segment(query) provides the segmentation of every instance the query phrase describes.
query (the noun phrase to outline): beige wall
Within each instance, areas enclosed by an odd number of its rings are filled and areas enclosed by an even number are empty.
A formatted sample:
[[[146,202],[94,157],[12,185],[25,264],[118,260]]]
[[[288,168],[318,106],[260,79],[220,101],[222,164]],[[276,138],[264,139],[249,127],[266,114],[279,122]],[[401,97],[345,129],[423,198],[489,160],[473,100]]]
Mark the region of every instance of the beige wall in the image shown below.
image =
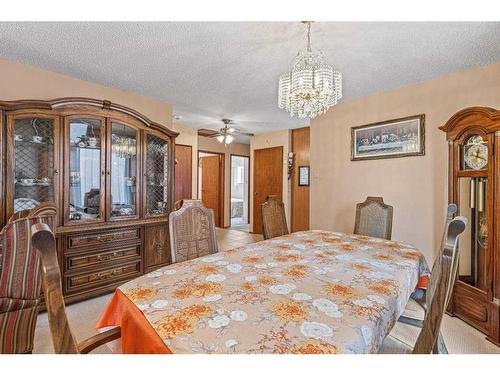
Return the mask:
[[[198,150],[203,151],[207,151],[221,153],[225,154],[224,188],[224,227],[230,227],[230,211],[231,199],[230,195],[231,167],[230,155],[232,154],[246,156],[250,156],[250,145],[233,142],[225,147],[223,144],[212,138],[198,136]],[[197,171],[197,168],[193,169]]]
[[[129,92],[74,78],[35,67],[7,60],[0,59],[0,100],[34,99],[47,100],[62,97],[69,97],[73,96],[88,97],[110,101],[133,108],[154,121],[171,128],[172,120],[172,108],[169,103],[148,97],[137,95]]]
[[[283,146],[283,201],[286,213],[287,223],[290,223],[290,184],[287,175],[287,160],[291,145],[291,134],[290,130],[284,130],[275,132],[256,135],[251,138],[250,149],[251,154],[250,165],[251,172],[250,185],[250,229],[253,233],[253,213],[254,169],[253,171],[254,163],[254,150],[274,147]]]
[[[0,59],[0,100],[37,99],[45,100],[63,97],[77,96],[104,99],[133,108],[151,119],[180,133],[176,139],[176,143],[192,146],[193,154],[193,173],[192,186],[193,198],[196,197],[197,146],[198,140],[197,130],[185,125],[172,123],[172,108],[169,103],[149,97],[142,96],[129,92],[78,79],[41,69],[36,67],[7,60]]]
[[[500,108],[500,63],[432,80],[367,97],[341,103],[311,122],[311,227],[352,233],[354,222],[355,204],[370,196],[383,196],[386,203],[394,206],[393,239],[413,243],[427,256],[428,262],[433,259],[442,234],[447,198],[447,145],[444,133],[438,129],[457,111],[470,106],[486,106]],[[350,127],[413,115],[425,113],[425,156],[365,161],[350,161]]]

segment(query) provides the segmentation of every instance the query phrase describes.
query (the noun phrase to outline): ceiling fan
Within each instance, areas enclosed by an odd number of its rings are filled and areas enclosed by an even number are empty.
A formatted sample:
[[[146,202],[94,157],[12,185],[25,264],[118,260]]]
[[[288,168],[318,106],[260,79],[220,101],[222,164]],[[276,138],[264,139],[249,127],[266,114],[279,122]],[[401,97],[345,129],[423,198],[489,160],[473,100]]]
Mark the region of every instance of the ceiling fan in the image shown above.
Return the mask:
[[[253,133],[249,133],[241,132],[240,129],[234,128],[236,127],[229,126],[232,122],[232,120],[226,118],[220,119],[224,123],[224,127],[216,131],[209,129],[199,129],[198,132],[199,135],[211,138],[216,138],[220,143],[224,143],[226,145],[231,143],[235,140],[235,136],[239,134],[249,136],[253,136]]]

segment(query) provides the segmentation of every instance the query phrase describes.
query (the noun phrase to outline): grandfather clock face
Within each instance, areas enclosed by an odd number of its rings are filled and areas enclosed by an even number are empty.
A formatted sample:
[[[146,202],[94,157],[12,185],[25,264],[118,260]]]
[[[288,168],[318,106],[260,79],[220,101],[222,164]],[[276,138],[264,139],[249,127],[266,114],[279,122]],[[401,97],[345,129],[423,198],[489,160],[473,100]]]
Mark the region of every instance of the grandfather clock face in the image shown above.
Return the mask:
[[[488,160],[488,148],[487,143],[481,136],[477,135],[469,138],[466,142],[462,147],[462,169],[467,170],[482,170],[487,168]]]

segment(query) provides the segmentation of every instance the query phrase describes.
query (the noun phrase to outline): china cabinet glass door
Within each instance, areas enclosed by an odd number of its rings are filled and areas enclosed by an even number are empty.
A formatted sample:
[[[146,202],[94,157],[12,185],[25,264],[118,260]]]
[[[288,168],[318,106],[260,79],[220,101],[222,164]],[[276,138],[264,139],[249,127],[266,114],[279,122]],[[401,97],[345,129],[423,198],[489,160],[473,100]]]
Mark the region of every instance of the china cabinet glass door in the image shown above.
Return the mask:
[[[102,221],[104,217],[101,197],[104,192],[104,153],[103,148],[105,144],[102,137],[105,133],[103,129],[103,122],[99,119],[72,116],[66,120],[66,142],[69,143],[68,163],[64,163],[70,168],[66,173],[67,193],[65,199],[65,222],[78,224],[84,221]]]
[[[136,217],[138,216],[137,196],[138,154],[138,131],[134,127],[120,123],[112,121],[110,133],[110,181],[109,185],[110,193],[110,217],[113,219],[122,219]]]
[[[12,163],[8,169],[8,180],[13,181],[13,185],[9,186],[7,191],[9,215],[16,212],[34,208],[44,202],[56,202],[57,182],[57,163],[54,143],[57,138],[57,119],[53,117],[21,117],[10,117],[8,123],[8,129],[11,145],[10,149],[12,154],[7,163]]]
[[[169,142],[166,140],[151,134],[146,134],[145,167],[145,216],[163,215],[168,212],[169,192],[168,176],[169,174]]]

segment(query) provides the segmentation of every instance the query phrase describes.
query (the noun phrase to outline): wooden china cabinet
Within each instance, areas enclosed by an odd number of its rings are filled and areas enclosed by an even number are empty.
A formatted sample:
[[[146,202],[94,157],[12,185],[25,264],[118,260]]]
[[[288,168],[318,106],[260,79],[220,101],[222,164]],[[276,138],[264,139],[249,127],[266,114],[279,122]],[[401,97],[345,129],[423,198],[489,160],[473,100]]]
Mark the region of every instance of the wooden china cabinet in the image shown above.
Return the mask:
[[[55,229],[59,260],[62,271],[64,293],[68,302],[79,300],[107,292],[128,280],[171,262],[168,233],[168,216],[173,206],[174,139],[178,134],[148,119],[137,111],[108,101],[84,98],[65,98],[50,101],[26,100],[0,103],[0,150],[2,157],[0,165],[0,224],[5,225],[6,220],[15,212],[32,208],[43,202],[54,201],[58,209],[57,225]]]
[[[462,319],[487,335],[488,339],[500,346],[500,161],[500,111],[484,107],[471,107],[458,112],[440,129],[446,132],[449,148],[449,201],[458,205],[460,215],[466,216],[469,220],[469,224],[461,242],[458,275],[448,312]]]

